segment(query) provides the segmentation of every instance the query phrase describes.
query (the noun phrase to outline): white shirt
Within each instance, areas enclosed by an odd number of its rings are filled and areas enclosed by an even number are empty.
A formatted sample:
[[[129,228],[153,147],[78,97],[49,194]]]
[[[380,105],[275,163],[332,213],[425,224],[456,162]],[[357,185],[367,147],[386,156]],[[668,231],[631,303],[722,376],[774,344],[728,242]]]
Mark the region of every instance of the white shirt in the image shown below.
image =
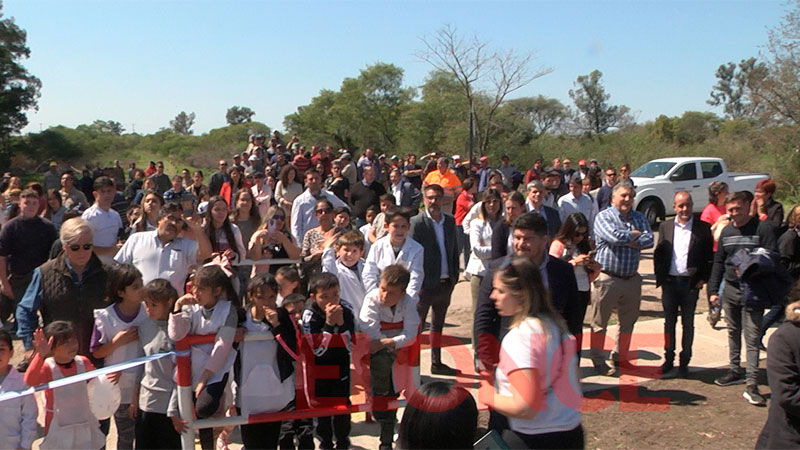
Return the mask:
[[[297,243],[302,243],[305,232],[320,225],[315,214],[315,208],[318,201],[316,197],[325,198],[330,201],[334,208],[344,206],[348,206],[332,193],[323,188],[315,198],[307,188],[303,193],[298,196],[293,202],[291,213],[291,233]]]
[[[689,247],[691,239],[693,219],[691,216],[685,225],[680,223],[676,218],[674,222],[673,250],[672,255],[669,274],[673,276],[688,276],[688,270],[687,264]]]
[[[430,219],[433,224],[437,242],[439,248],[441,259],[441,278],[449,278],[449,268],[447,262],[447,254],[445,244],[445,236],[444,225],[445,217],[444,213],[441,213],[440,221],[438,222],[434,220],[426,207],[425,212],[426,216]]]
[[[364,303],[360,313],[359,318],[364,330],[369,334],[371,340],[377,340],[385,337],[394,339],[396,350],[412,342],[417,336],[420,320],[416,307],[416,302],[407,293],[393,308],[384,306],[380,303],[380,289],[374,289],[368,293],[364,299]],[[391,330],[381,330],[381,322],[394,323],[403,322],[403,329]]]
[[[481,208],[482,202],[476,202],[473,206],[465,216],[462,222],[462,227],[465,234],[469,235],[471,222],[476,218],[477,218]]]
[[[261,217],[265,217],[268,209],[270,205],[270,200],[273,196],[272,189],[265,181],[262,186],[262,190],[259,192],[256,185],[250,188],[253,197],[258,207],[259,212]]]
[[[339,279],[340,293],[340,298],[346,301],[352,305],[354,316],[358,319],[366,292],[363,284],[361,275],[364,267],[364,260],[360,259],[357,264],[355,271],[348,267],[336,256],[334,247],[330,247],[322,252],[322,271],[334,274]]]
[[[558,206],[560,218],[563,223],[570,214],[577,212],[582,213],[589,223],[589,232],[591,233],[593,223],[596,212],[594,207],[594,203],[588,195],[582,194],[576,198],[572,193],[568,193],[560,198],[558,201]]]
[[[465,271],[470,274],[474,275],[483,276],[490,267],[492,246],[491,243],[493,230],[492,223],[479,218],[472,221],[469,235],[470,239],[471,253]]]
[[[372,227],[372,224],[368,223],[359,228],[360,233],[361,232],[364,237],[365,242],[364,255],[368,254],[372,244],[371,243],[368,238],[369,233]]]
[[[512,430],[527,434],[539,434],[566,431],[576,428],[581,422],[579,409],[582,399],[580,384],[577,377],[576,342],[573,336],[564,336],[552,322],[546,319],[537,319],[529,317],[518,326],[511,327],[501,343],[500,359],[496,372],[495,384],[499,394],[507,396],[513,395],[507,375],[518,369],[538,369],[541,376],[540,390],[546,401],[533,419],[522,419],[509,417],[509,425]]]
[[[399,253],[395,256],[390,240],[392,236],[388,235],[373,243],[366,259],[362,276],[365,289],[368,292],[378,287],[381,273],[384,268],[390,265],[400,263],[404,265],[411,272],[411,278],[406,291],[416,302],[424,277],[423,256],[424,252],[423,247],[411,237],[407,237]]]
[[[5,448],[21,448],[30,449],[34,440],[38,438],[37,429],[37,419],[38,411],[35,396],[30,395],[0,402],[0,441]],[[12,367],[7,375],[0,385],[0,393],[25,390],[29,387],[24,381],[24,374]]]
[[[118,241],[118,234],[123,225],[119,213],[113,209],[104,210],[96,203],[84,211],[81,217],[91,225],[93,232],[93,245],[100,247],[112,247],[116,245]]]
[[[399,182],[399,183],[391,185],[391,192],[395,199],[395,203],[398,205],[401,205],[402,197],[402,182]]]
[[[156,278],[163,278],[168,280],[180,295],[184,294],[186,280],[191,266],[197,264],[197,257],[198,245],[196,241],[184,238],[178,237],[164,245],[157,235],[157,231],[146,231],[132,234],[115,256],[114,260],[120,263],[131,263],[141,272],[143,283],[146,284]]]

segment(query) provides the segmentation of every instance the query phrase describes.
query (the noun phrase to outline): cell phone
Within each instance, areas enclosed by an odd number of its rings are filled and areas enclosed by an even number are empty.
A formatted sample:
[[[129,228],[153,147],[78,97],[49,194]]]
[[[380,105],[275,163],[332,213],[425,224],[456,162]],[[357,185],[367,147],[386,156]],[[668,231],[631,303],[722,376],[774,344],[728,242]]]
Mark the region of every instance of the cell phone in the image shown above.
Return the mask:
[[[277,224],[275,220],[273,219],[269,219],[268,224],[268,228],[267,228],[270,233],[278,231],[277,230]]]

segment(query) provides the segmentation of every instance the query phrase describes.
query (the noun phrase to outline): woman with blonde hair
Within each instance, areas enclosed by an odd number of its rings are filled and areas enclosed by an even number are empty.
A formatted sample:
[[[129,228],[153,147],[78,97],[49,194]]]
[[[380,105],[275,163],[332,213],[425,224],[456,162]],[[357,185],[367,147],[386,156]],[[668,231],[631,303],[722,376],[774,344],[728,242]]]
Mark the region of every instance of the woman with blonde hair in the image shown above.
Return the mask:
[[[499,315],[512,319],[509,329],[502,341],[499,363],[495,372],[494,386],[482,379],[478,398],[491,409],[508,418],[508,429],[502,431],[502,437],[511,448],[584,448],[584,437],[579,409],[582,396],[577,374],[576,341],[569,333],[563,320],[554,309],[544,286],[540,270],[529,258],[514,257],[506,267],[495,272],[491,297]]]
[[[288,231],[287,217],[283,209],[276,205],[272,205],[267,211],[259,228],[252,236],[248,246],[249,258],[254,260],[265,259],[280,259],[284,258],[293,259],[299,258],[301,250],[297,243]],[[255,264],[253,274],[265,272],[275,274],[280,267],[287,264]]]

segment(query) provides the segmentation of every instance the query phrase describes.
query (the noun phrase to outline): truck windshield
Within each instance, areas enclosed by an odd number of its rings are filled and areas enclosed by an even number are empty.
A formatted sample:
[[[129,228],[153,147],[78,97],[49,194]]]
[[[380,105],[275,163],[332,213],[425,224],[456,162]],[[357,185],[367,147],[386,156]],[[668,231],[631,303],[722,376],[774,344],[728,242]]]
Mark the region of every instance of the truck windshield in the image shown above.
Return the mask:
[[[658,161],[650,161],[637,169],[630,175],[633,177],[652,178],[665,175],[670,169],[676,165],[676,162]]]

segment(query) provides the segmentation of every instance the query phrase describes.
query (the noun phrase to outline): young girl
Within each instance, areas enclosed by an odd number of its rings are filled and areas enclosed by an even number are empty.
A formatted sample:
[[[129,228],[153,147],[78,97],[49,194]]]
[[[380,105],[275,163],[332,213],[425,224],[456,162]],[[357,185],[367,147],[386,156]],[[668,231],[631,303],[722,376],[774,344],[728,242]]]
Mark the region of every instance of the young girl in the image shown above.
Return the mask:
[[[276,273],[275,278],[279,287],[277,298],[277,306],[283,306],[284,299],[289,295],[299,292],[299,288],[301,281],[299,273],[293,266],[282,266]]]
[[[34,395],[29,395],[0,403],[0,441],[4,447],[16,449],[30,449],[33,442],[37,437],[37,425],[36,420],[38,415],[36,401]],[[11,335],[7,331],[0,329],[0,393],[15,391],[22,391],[28,388],[24,381],[24,375],[12,367],[9,362],[14,353]]]
[[[111,304],[104,309],[94,310],[94,327],[90,344],[90,350],[95,358],[104,360],[105,365],[111,365],[127,361],[142,356],[142,349],[138,342],[138,333],[137,328],[147,321],[147,315],[142,300],[142,275],[132,264],[122,264],[108,268],[107,301]],[[132,369],[114,375],[113,379],[119,377],[118,385],[121,399],[120,405],[114,416],[118,436],[117,449],[132,449],[135,436],[135,423],[129,412],[137,377],[137,369]]]
[[[91,411],[88,396],[87,383],[80,382],[45,391],[45,438],[38,448],[45,449],[63,449],[68,448],[99,449],[105,446],[105,437],[100,430],[99,423]],[[94,366],[87,357],[78,355],[78,337],[71,323],[64,321],[54,321],[43,330],[38,328],[33,334],[33,343],[36,353],[24,376],[25,383],[30,386],[34,386],[67,377],[94,370]]]
[[[247,289],[250,302],[246,310],[244,321],[239,324],[250,335],[270,336],[272,340],[249,341],[241,342],[239,350],[239,369],[237,374],[238,398],[237,405],[241,414],[245,415],[281,411],[290,406],[294,399],[295,389],[294,361],[296,357],[296,343],[298,328],[287,311],[276,304],[278,285],[274,277],[269,274],[259,274],[250,281]],[[277,449],[281,426],[280,422],[241,425],[241,433],[245,448]]]
[[[242,236],[241,232],[237,226],[231,223],[228,214],[229,212],[227,202],[220,196],[212,196],[209,200],[205,223],[204,230],[211,243],[213,252],[221,254],[229,259],[232,263],[238,262],[240,258],[246,257],[246,251],[242,240]]]
[[[180,419],[175,413],[172,418],[168,417],[170,401],[176,389],[174,378],[175,358],[165,357],[145,363],[143,376],[137,386],[138,395],[134,392],[132,407],[136,411],[136,449],[179,449],[181,445],[180,434],[175,430],[184,428]],[[139,326],[139,343],[142,347],[146,356],[172,351],[175,346],[168,336],[167,322],[174,303],[178,297],[177,292],[167,279],[154,279],[143,288],[143,294],[145,309],[149,319]]]
[[[196,273],[192,285],[192,293],[184,295],[177,300],[168,321],[168,336],[174,341],[178,341],[190,333],[203,335],[216,334],[214,344],[193,345],[191,353],[192,371],[192,381],[194,389],[196,413],[198,418],[207,418],[222,410],[221,406],[230,371],[235,361],[236,353],[232,348],[239,317],[235,302],[237,296],[229,279],[220,267],[213,265],[201,267]],[[200,429],[199,434],[203,450],[213,449],[214,437],[212,429]]]

